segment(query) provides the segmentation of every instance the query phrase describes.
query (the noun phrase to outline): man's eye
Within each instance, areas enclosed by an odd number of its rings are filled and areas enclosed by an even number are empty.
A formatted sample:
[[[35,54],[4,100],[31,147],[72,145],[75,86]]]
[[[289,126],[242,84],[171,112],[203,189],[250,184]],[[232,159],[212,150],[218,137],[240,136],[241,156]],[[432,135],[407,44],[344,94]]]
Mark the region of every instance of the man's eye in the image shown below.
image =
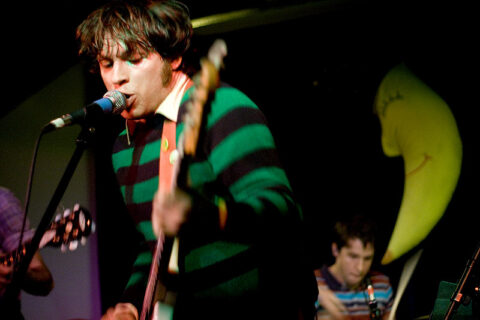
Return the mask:
[[[111,61],[107,60],[101,60],[100,62],[99,60],[99,65],[103,68],[108,68],[112,67],[113,63]]]
[[[133,58],[135,59],[130,59],[126,62],[130,65],[136,65],[140,63],[143,59],[144,58]]]

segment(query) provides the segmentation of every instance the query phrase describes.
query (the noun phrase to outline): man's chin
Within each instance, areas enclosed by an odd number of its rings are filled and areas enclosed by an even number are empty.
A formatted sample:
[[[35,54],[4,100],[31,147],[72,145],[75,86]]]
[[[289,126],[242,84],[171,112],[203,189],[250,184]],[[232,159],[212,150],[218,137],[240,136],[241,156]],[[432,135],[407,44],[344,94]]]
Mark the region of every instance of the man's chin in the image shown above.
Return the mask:
[[[363,278],[361,277],[352,277],[348,283],[348,287],[352,288],[356,288],[360,286],[362,282]]]
[[[121,115],[124,119],[129,120],[135,120],[139,118],[138,116],[134,116],[136,115],[130,110],[125,110],[123,111],[122,111]]]

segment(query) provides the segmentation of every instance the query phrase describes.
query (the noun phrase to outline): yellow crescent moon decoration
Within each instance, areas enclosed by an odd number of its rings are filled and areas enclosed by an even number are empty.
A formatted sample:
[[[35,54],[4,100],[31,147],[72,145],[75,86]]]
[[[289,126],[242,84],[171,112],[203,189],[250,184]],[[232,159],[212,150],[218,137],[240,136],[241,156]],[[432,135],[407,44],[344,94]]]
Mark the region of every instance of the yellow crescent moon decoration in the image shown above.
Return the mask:
[[[413,74],[405,65],[401,64],[393,68],[383,79],[378,89],[375,101],[375,110],[380,120],[382,131],[381,139],[383,151],[388,157],[402,156],[404,161],[405,177],[404,192],[396,223],[385,254],[382,259],[382,264],[388,264],[412,249],[424,240],[442,216],[453,194],[460,174],[462,157],[462,144],[454,116],[448,106],[439,95]]]

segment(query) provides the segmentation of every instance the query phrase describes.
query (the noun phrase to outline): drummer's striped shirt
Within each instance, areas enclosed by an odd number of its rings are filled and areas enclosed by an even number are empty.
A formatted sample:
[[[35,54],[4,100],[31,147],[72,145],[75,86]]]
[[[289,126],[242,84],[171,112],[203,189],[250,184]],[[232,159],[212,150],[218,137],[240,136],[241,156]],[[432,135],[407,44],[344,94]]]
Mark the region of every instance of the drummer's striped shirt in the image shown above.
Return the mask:
[[[370,320],[369,297],[366,286],[362,286],[357,290],[353,290],[340,283],[329,270],[327,266],[324,266],[320,269],[315,270],[315,273],[319,290],[322,287],[332,290],[339,299],[346,307],[347,311],[344,313],[352,320]],[[386,312],[390,312],[393,301],[393,291],[387,276],[381,273],[370,271],[367,277],[369,277],[374,290],[374,296],[377,303],[377,307],[382,315]],[[319,301],[317,311],[317,318],[321,319],[325,317],[329,319],[328,314]]]

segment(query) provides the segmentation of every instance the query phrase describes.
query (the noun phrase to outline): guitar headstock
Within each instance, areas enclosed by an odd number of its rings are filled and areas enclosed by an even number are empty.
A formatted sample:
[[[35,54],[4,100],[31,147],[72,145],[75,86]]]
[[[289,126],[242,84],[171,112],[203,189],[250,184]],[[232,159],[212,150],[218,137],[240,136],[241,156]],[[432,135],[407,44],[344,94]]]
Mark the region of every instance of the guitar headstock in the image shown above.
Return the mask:
[[[76,204],[73,209],[66,209],[62,216],[58,216],[45,233],[40,241],[39,248],[42,248],[46,246],[56,247],[60,247],[62,251],[75,250],[78,246],[78,242],[85,244],[86,238],[95,230],[95,224],[89,212],[78,204]],[[23,245],[20,250],[16,250],[5,255],[0,255],[0,264],[7,266],[11,266],[16,261],[20,261],[26,254],[27,247]]]
[[[89,211],[77,204],[73,208],[73,210],[69,208],[64,211],[63,215],[57,216],[55,220],[51,225],[49,230],[45,234],[44,238],[42,238],[42,242],[45,241],[45,245],[53,247],[60,247],[62,251],[74,250],[78,247],[78,243],[85,244],[87,238],[93,231],[94,233],[95,226],[94,222]],[[48,233],[51,236],[47,236]]]
[[[195,155],[203,116],[203,109],[209,98],[219,85],[219,70],[223,64],[223,60],[227,53],[227,48],[225,42],[219,38],[212,45],[206,57],[200,60],[201,70],[193,77],[194,85],[194,91],[186,113],[184,122],[185,126],[183,140],[183,154],[193,156]]]

